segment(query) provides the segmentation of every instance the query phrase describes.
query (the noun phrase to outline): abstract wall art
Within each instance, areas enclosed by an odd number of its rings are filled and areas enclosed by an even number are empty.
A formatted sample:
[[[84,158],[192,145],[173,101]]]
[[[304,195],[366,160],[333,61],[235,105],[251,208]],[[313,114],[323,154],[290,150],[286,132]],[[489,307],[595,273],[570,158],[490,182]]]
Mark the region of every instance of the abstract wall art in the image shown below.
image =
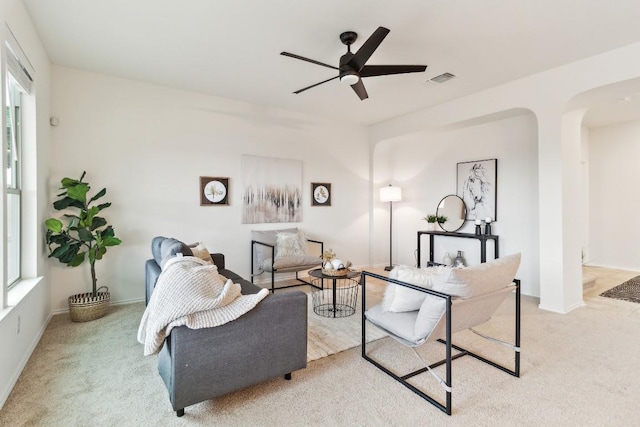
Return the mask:
[[[243,203],[242,223],[248,224],[259,223],[271,223],[302,222],[302,164],[301,160],[242,155]]]

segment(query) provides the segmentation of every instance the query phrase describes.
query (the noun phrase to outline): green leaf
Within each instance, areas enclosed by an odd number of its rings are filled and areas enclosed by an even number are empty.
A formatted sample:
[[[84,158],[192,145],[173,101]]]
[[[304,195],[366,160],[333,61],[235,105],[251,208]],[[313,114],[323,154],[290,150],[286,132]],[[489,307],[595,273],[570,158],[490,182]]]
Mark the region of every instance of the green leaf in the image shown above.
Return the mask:
[[[94,236],[93,235],[90,231],[85,228],[80,228],[82,229],[78,229],[78,235],[81,241],[85,242],[89,242],[95,240]]]
[[[96,247],[95,255],[95,259],[97,260],[101,260],[103,256],[106,252],[107,251],[106,248],[102,247]]]
[[[80,252],[82,253],[77,254],[71,261],[66,264],[69,266],[74,267],[80,265],[84,261],[85,257],[85,252]]]
[[[102,210],[107,208],[111,206],[111,204],[109,201],[108,203],[100,204],[97,206],[99,210]]]
[[[99,214],[99,208],[94,206],[94,207],[89,208],[86,213],[85,224],[85,226],[91,228],[93,219],[95,215]]]
[[[108,227],[101,231],[100,234],[102,238],[111,237],[113,237],[115,234],[112,226],[108,226]]]
[[[67,188],[67,195],[72,199],[85,203],[86,201],[86,195],[90,188],[87,184],[82,183],[78,183],[77,185]]]
[[[102,246],[116,246],[120,244],[121,244],[121,240],[118,238],[112,236],[108,236],[104,238],[103,237]]]
[[[108,223],[107,222],[104,218],[97,216],[96,215],[93,219],[91,226],[91,231],[97,230],[96,229],[106,225]]]
[[[63,178],[61,181],[62,187],[66,189],[77,185],[81,182],[79,181],[74,179],[68,178]]]
[[[65,243],[53,250],[49,257],[54,257],[58,259],[61,263],[68,263],[72,261],[76,256],[80,249],[80,244],[75,244]]]
[[[90,203],[102,197],[106,194],[106,188],[103,188],[103,189],[91,198],[89,202]]]
[[[62,245],[70,241],[70,237],[66,234],[62,234],[52,235],[54,234],[49,235],[50,231],[49,230],[47,237],[47,242],[55,244]]]
[[[57,210],[61,210],[65,209],[69,207],[75,207],[79,209],[84,209],[84,205],[81,201],[75,200],[69,197],[65,197],[62,199],[58,200],[53,203],[53,207]]]
[[[63,227],[63,223],[59,220],[54,218],[50,218],[45,221],[45,224],[49,230],[55,233],[59,233],[61,232]]]

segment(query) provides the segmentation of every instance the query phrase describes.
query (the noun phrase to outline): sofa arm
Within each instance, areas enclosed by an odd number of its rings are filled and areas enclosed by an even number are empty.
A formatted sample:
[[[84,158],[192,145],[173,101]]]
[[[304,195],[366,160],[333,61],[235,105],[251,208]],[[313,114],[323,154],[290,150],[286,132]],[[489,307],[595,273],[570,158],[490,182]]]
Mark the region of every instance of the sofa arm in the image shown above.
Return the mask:
[[[158,357],[159,372],[167,387],[174,410],[178,411],[187,406],[261,382],[306,367],[307,351],[307,295],[302,292],[294,291],[268,296],[253,309],[236,320],[217,327],[194,330],[184,327],[175,328],[167,339]]]
[[[218,269],[225,269],[225,259],[224,254],[220,253],[210,253],[210,255],[214,263]]]

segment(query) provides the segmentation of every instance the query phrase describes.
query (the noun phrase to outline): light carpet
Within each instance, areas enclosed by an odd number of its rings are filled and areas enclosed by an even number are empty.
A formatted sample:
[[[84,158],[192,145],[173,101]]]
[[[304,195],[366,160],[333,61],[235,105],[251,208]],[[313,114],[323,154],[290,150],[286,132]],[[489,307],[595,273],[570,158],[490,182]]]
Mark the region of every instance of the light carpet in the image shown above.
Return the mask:
[[[586,305],[565,315],[540,310],[536,298],[523,297],[522,316],[522,377],[514,378],[469,357],[454,361],[453,386],[453,416],[448,417],[360,357],[360,348],[355,348],[313,361],[305,369],[295,372],[291,382],[278,378],[186,408],[185,417],[177,418],[171,408],[165,388],[157,372],[156,357],[142,357],[142,347],[135,340],[142,304],[113,307],[107,317],[85,324],[72,324],[64,314],[53,318],[0,414],[0,426],[188,426],[211,425],[238,426],[408,426],[619,426],[640,425],[640,414],[636,405],[640,390],[640,371],[637,367],[640,340],[632,339],[640,328],[640,305],[596,296],[586,299]],[[398,370],[411,369],[416,357],[405,353],[393,339],[385,338],[371,343],[371,351],[379,358],[392,361]],[[508,298],[484,330],[512,331],[513,298]],[[455,337],[457,344],[475,346],[475,336],[462,333]],[[483,341],[476,350],[491,356],[498,347]],[[433,360],[439,344],[423,346],[427,360]],[[430,375],[420,375],[415,381],[428,387],[433,381]]]
[[[361,289],[359,286],[356,310],[354,315],[340,318],[329,318],[320,316],[314,313],[311,295],[312,294],[308,293],[309,298],[308,303],[308,331],[307,360],[312,361],[356,347],[361,345],[362,326],[361,319]],[[387,336],[387,334],[376,328],[367,328],[367,343]]]

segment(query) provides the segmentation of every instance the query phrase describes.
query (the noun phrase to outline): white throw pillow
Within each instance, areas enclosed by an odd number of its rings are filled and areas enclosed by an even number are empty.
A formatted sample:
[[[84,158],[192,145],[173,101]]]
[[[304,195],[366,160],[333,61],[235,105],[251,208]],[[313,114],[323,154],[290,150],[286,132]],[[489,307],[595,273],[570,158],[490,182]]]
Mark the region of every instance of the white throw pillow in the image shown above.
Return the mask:
[[[405,266],[397,266],[391,272],[388,277],[404,282],[428,289],[433,289],[435,285],[447,279],[451,271],[451,267],[447,266],[438,266],[434,267],[420,268]],[[384,311],[399,312],[414,311],[419,309],[423,303],[427,294],[419,291],[391,283],[388,283],[382,303],[382,307]]]
[[[434,329],[445,312],[446,308],[446,299],[432,295],[426,295],[426,296],[419,310],[418,316],[417,316],[414,329],[414,336],[419,337],[423,339],[427,339]]]
[[[190,248],[193,254],[193,256],[201,259],[205,261],[210,264],[213,264],[213,261],[208,250],[203,243],[199,242],[197,245],[193,246],[190,245]]]
[[[301,255],[305,255],[305,252],[301,246],[299,234],[295,233],[278,232],[276,235],[276,243],[275,254],[276,258],[281,257],[289,257]]]

